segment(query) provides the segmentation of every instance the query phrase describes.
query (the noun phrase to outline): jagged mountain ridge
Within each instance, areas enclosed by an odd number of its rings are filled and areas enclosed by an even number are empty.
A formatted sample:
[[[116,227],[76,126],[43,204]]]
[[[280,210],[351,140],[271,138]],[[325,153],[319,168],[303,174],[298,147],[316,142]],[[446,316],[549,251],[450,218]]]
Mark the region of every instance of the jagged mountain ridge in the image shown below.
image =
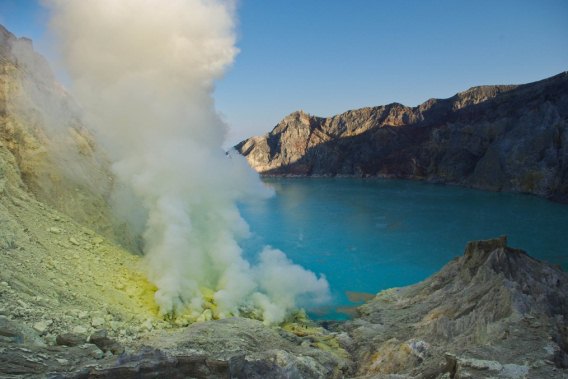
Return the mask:
[[[457,184],[477,188],[498,191],[526,192],[568,202],[568,71],[550,78],[529,84],[474,87],[447,99],[431,99],[416,107],[408,107],[397,103],[348,111],[342,114],[327,118],[315,117],[301,111],[286,116],[270,133],[242,141],[234,147],[246,157],[250,165],[261,174],[279,176],[344,176],[405,178]]]

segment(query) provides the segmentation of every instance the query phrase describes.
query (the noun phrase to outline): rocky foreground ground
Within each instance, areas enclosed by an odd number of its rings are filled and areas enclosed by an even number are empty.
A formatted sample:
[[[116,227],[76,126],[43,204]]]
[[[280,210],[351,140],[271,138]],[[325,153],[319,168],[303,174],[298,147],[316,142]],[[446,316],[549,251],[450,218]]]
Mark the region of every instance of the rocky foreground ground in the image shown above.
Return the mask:
[[[151,299],[152,290],[136,270],[136,257],[120,251],[102,238],[31,199],[10,198],[4,192],[2,213],[4,228],[0,261],[2,280],[0,284],[0,378],[337,378],[350,377],[375,378],[568,378],[568,275],[559,268],[533,259],[522,251],[508,247],[505,238],[468,243],[464,256],[452,260],[437,274],[417,285],[384,291],[358,309],[359,316],[347,322],[323,322],[318,324],[298,316],[279,326],[267,326],[257,320],[234,318],[181,325],[163,320],[157,314]]]

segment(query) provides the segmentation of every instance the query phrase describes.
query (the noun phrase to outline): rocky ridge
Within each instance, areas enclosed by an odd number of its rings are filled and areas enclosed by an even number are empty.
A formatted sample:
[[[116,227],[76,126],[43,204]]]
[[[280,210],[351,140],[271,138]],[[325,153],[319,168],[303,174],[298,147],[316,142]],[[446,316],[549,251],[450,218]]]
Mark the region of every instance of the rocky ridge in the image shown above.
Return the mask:
[[[477,188],[496,191],[526,192],[568,202],[568,71],[541,81],[522,85],[484,86],[475,87],[447,99],[431,99],[416,107],[409,107],[396,103],[382,106],[353,110],[328,118],[315,117],[301,111],[286,116],[270,133],[247,139],[235,146],[236,150],[245,156],[252,167],[262,175],[289,176],[344,176],[402,178],[457,184]]]
[[[359,309],[360,316],[342,327],[348,334],[348,350],[358,364],[358,374],[365,377],[386,377],[395,373],[410,378],[565,378],[568,374],[568,331],[566,319],[568,315],[568,275],[557,268],[535,260],[522,251],[508,247],[506,237],[491,240],[470,242],[466,247],[464,255],[450,262],[436,274],[417,285],[384,291]]]

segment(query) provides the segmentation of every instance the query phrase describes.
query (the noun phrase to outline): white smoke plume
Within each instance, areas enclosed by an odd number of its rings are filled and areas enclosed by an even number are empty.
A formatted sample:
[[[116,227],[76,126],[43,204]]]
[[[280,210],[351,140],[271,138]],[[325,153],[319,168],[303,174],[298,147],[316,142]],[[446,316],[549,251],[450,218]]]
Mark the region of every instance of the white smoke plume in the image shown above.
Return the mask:
[[[48,4],[52,12],[51,24],[73,83],[73,92],[84,109],[89,123],[97,131],[112,155],[114,173],[135,199],[130,204],[140,203],[145,212],[129,209],[144,219],[145,229],[143,233],[149,278],[157,285],[156,300],[163,313],[178,313],[189,309],[196,313],[203,312],[205,288],[213,289],[218,318],[239,314],[239,310],[248,307],[260,309],[266,322],[281,322],[302,296],[308,296],[315,303],[326,301],[329,295],[328,281],[290,262],[282,252],[268,248],[261,252],[258,265],[253,266],[245,260],[238,242],[249,234],[248,226],[239,213],[236,201],[270,195],[240,155],[227,156],[222,148],[226,127],[215,111],[212,95],[215,81],[220,78],[237,54],[235,43],[235,5],[233,1],[203,0],[49,0]]]

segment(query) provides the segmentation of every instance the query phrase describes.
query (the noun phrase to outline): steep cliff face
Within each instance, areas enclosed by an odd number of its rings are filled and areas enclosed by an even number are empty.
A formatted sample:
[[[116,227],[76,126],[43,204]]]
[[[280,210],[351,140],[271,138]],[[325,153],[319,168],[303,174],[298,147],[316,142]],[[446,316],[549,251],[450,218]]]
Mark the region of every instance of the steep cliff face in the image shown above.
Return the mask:
[[[62,86],[56,81],[46,60],[34,50],[31,40],[16,37],[0,25],[0,148],[13,157],[24,188],[38,200],[50,205],[84,225],[91,227],[131,248],[135,248],[135,242],[112,215],[109,199],[113,183],[108,161],[101,149],[97,146],[91,133],[83,124],[78,107]]]
[[[568,201],[568,72],[541,81],[517,86],[487,86],[475,87],[447,99],[431,99],[416,107],[408,107],[395,103],[384,106],[354,110],[328,118],[314,117],[300,111],[287,116],[269,133],[260,137],[253,137],[238,144],[236,148],[255,170],[265,175],[373,176],[417,179],[458,184],[478,188],[499,191],[526,192]]]

